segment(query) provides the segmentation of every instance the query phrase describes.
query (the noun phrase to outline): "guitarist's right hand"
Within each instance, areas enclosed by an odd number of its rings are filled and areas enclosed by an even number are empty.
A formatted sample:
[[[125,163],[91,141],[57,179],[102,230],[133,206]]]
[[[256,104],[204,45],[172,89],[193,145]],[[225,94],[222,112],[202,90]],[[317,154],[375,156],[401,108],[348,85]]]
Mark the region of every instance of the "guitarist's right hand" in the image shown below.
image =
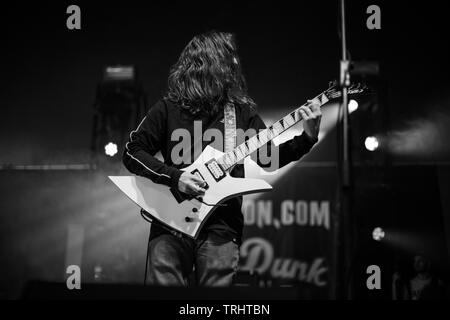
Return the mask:
[[[206,185],[205,181],[204,181],[196,176],[191,174],[187,172],[185,172],[180,176],[179,180],[178,185],[179,190],[184,193],[195,196],[204,195],[205,191],[204,186]]]

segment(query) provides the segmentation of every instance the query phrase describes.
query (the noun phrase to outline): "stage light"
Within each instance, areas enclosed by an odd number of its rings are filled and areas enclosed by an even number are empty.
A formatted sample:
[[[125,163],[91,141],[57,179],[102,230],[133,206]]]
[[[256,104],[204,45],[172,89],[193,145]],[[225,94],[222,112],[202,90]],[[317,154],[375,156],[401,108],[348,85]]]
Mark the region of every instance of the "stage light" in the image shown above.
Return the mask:
[[[368,151],[375,151],[379,146],[379,142],[377,138],[373,136],[370,136],[365,139],[365,146]]]
[[[104,80],[107,81],[133,81],[135,78],[135,68],[132,66],[109,66],[104,69]]]
[[[446,157],[450,150],[448,142],[448,137],[450,133],[450,114],[447,110],[446,105],[439,105],[440,111],[431,111],[425,115],[411,120],[406,120],[402,123],[401,128],[393,129],[386,134],[386,150],[395,155],[406,156],[419,157],[423,160],[427,159],[434,161],[440,157]],[[427,105],[422,107],[422,109],[432,109],[435,107]]]
[[[116,144],[111,142],[110,142],[104,147],[105,151],[105,154],[111,157],[114,157],[118,152],[118,148]]]
[[[349,101],[349,106],[348,104],[349,112],[351,113],[357,110],[359,105],[357,101],[352,99],[352,100]]]
[[[382,228],[378,227],[374,229],[372,233],[372,236],[375,241],[380,241],[384,238],[385,234],[384,230]]]

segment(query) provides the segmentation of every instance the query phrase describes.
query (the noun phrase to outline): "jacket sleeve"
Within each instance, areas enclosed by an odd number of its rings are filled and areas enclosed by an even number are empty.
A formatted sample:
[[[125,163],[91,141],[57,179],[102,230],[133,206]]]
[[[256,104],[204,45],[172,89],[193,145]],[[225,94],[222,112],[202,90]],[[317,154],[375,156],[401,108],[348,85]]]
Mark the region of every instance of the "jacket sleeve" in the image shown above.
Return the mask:
[[[252,154],[252,159],[257,162],[259,166],[275,170],[283,167],[293,161],[296,161],[300,159],[311,150],[313,146],[317,143],[318,139],[312,139],[303,131],[301,135],[297,135],[293,138],[277,146],[271,141],[265,146],[267,154],[264,160],[260,153],[265,149],[263,148]],[[266,125],[257,113],[255,112],[249,117],[249,128],[255,129],[258,133],[262,130],[266,129]],[[267,158],[271,160],[267,162]]]
[[[152,107],[136,129],[131,132],[123,154],[123,164],[130,172],[140,176],[146,177],[156,183],[164,184],[170,187],[178,188],[178,181],[183,171],[165,164],[153,156],[161,150],[161,146],[165,143],[166,135],[167,111],[165,101],[161,100]]]

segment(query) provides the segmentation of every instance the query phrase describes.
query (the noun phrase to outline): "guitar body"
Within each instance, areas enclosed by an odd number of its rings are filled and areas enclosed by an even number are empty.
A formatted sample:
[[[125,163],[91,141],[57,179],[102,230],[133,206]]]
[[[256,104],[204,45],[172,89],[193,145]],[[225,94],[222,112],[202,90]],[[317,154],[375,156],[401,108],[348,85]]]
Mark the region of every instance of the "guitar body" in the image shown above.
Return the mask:
[[[186,195],[182,194],[177,190],[173,190],[169,187],[161,184],[157,184],[146,178],[138,176],[111,176],[109,177],[116,185],[123,192],[134,202],[140,207],[151,215],[155,219],[167,226],[173,229],[183,233],[193,238],[197,237],[202,227],[215,208],[226,200],[237,196],[271,190],[272,188],[268,183],[263,180],[258,179],[236,178],[230,176],[228,172],[223,172],[223,176],[218,177],[221,172],[214,174],[207,165],[224,154],[208,145],[193,164],[183,170],[200,176],[207,183],[208,187],[203,197],[199,198],[192,198]]]

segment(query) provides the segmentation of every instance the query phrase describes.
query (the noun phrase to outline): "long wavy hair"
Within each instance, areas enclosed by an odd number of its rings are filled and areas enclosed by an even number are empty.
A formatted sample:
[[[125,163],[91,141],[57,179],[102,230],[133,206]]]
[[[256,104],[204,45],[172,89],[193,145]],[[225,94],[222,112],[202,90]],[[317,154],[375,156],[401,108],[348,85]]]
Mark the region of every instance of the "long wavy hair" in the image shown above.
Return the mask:
[[[210,115],[215,115],[229,103],[240,107],[244,106],[255,107],[254,101],[248,96],[245,79],[240,64],[234,34],[212,31],[194,37],[183,50],[178,60],[171,68],[168,80],[168,91],[166,97],[175,103],[186,109],[192,114],[206,113]]]

